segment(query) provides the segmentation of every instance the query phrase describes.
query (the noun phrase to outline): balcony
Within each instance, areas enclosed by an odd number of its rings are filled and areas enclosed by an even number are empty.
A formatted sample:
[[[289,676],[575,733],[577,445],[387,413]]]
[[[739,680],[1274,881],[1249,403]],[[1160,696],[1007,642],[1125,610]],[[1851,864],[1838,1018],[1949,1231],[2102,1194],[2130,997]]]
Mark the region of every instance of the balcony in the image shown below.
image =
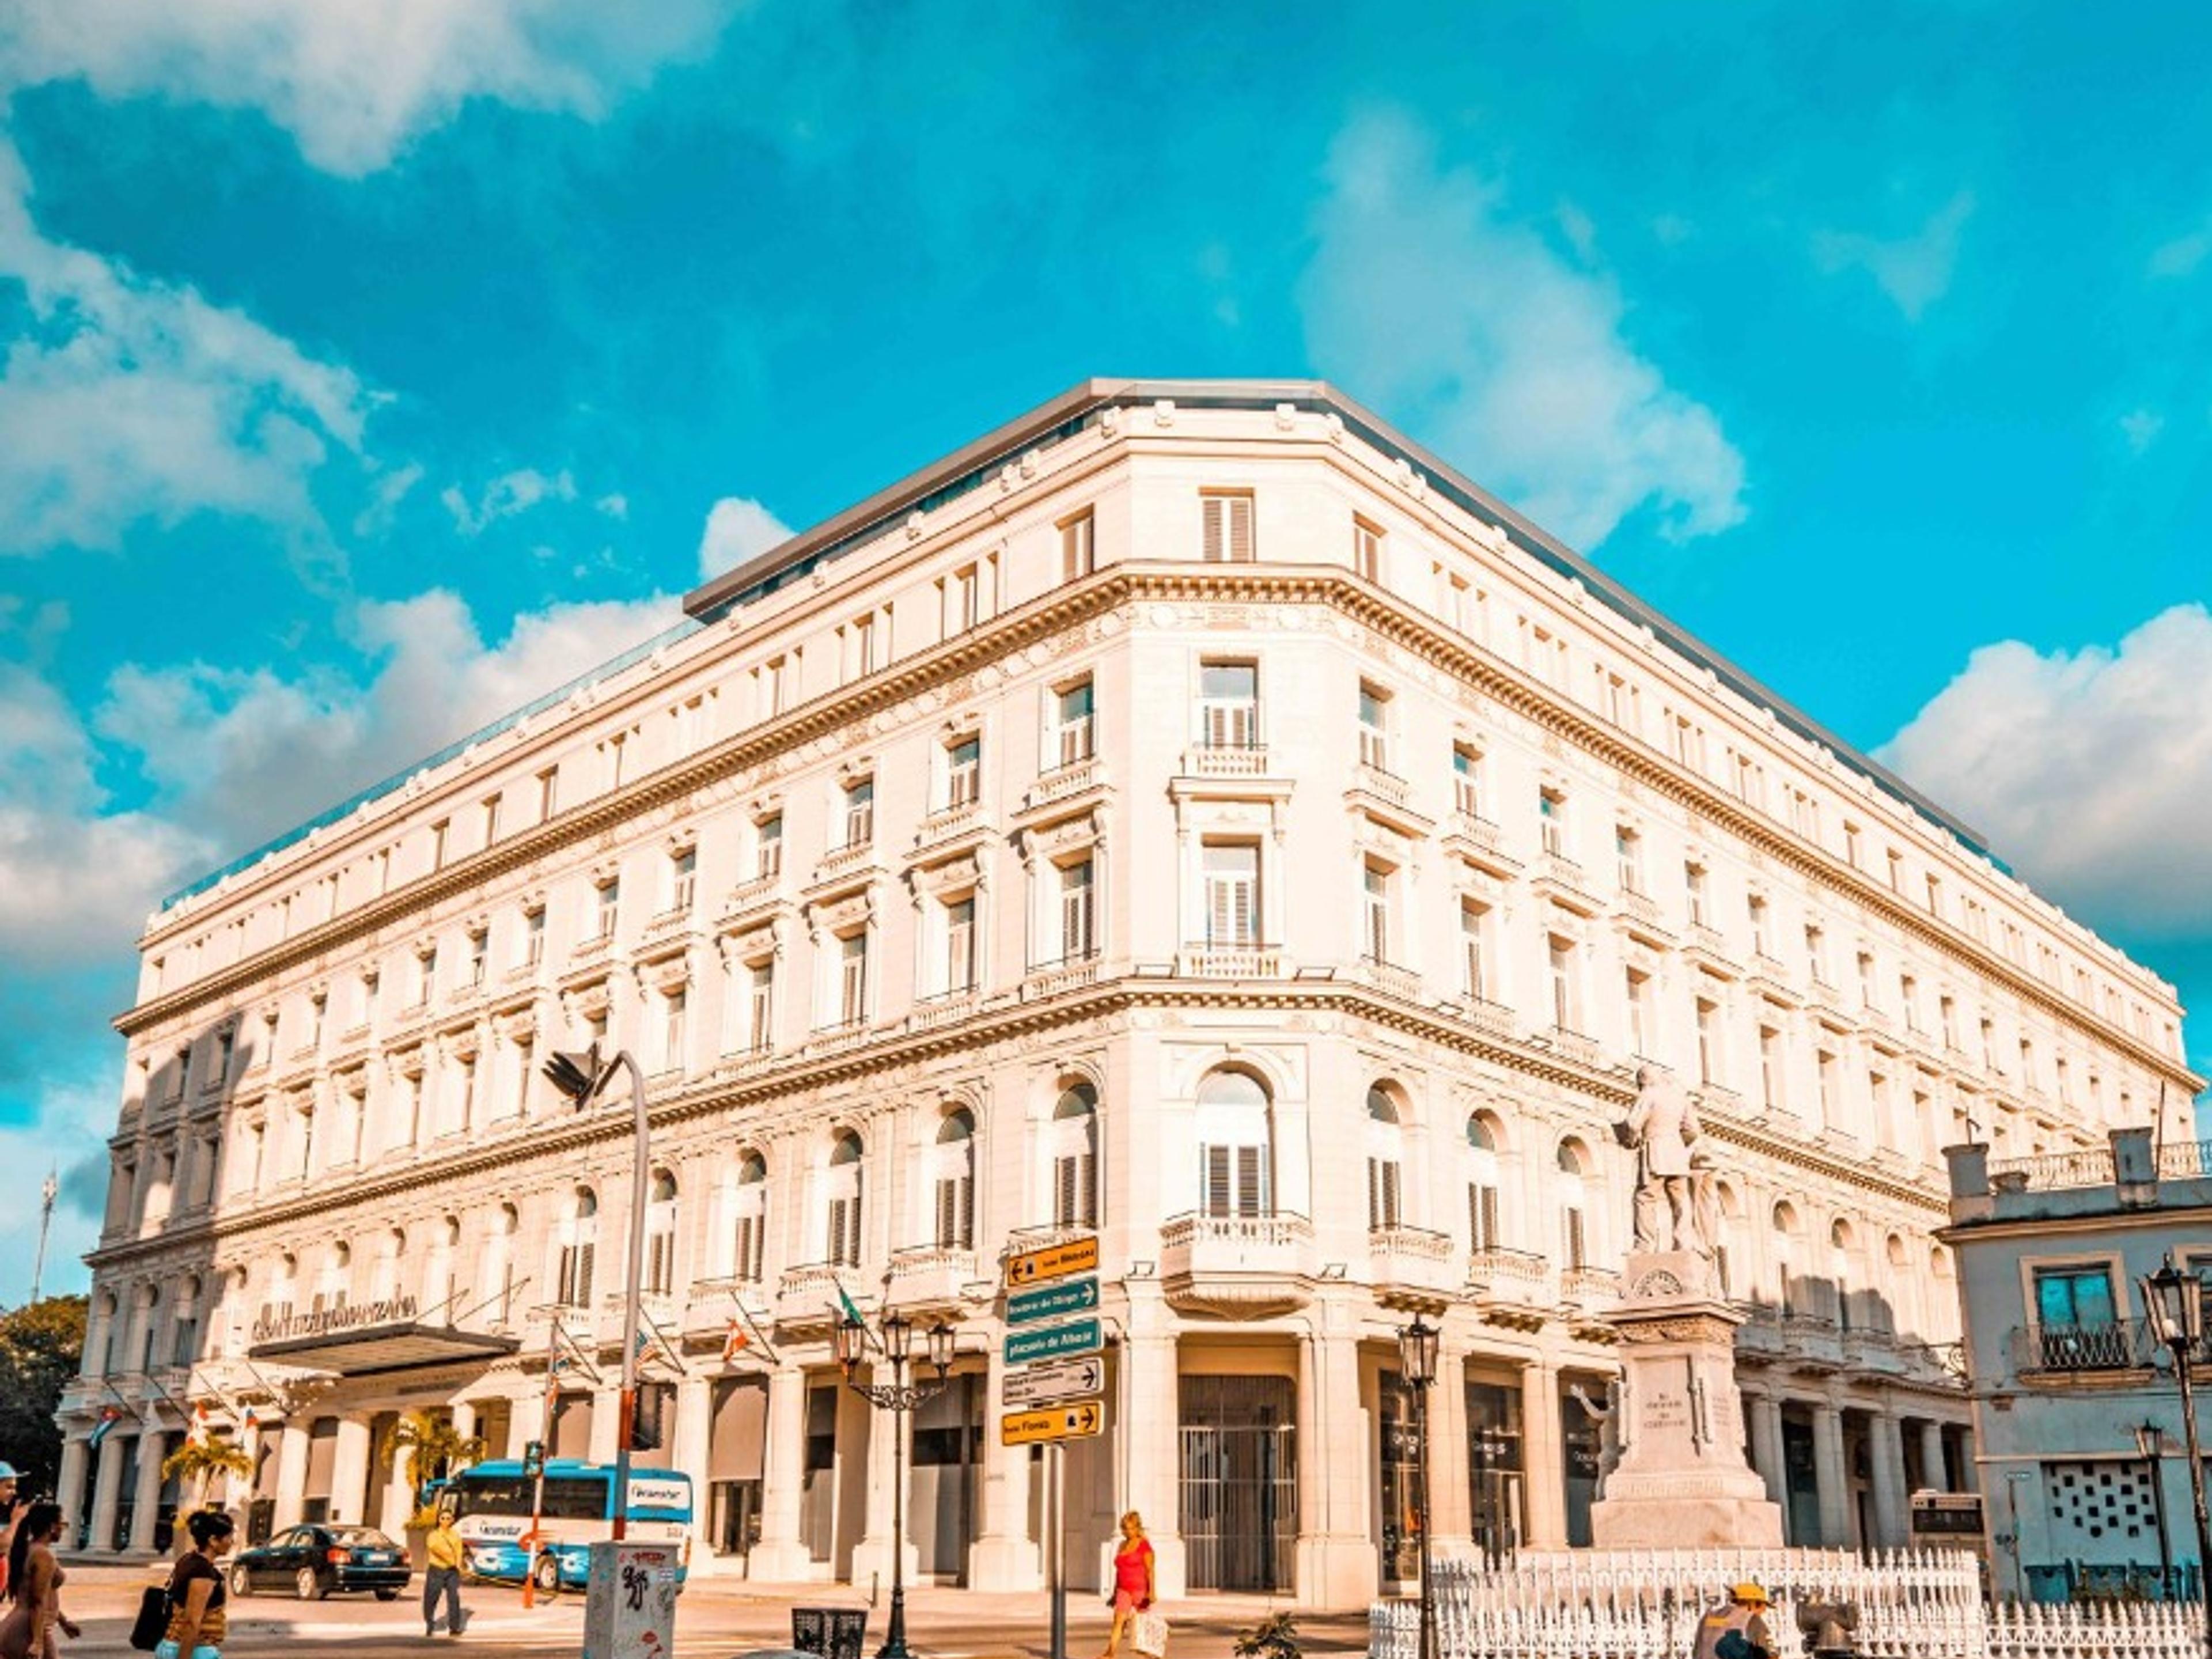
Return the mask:
[[[872,836],[851,841],[826,853],[816,867],[811,884],[818,886],[864,866],[874,850]]]
[[[1162,1230],[1161,1276],[1166,1301],[1181,1311],[1206,1313],[1227,1319],[1263,1318],[1290,1311],[1310,1302],[1315,1280],[1313,1228],[1309,1218],[1296,1215],[1222,1216],[1188,1214],[1170,1220]]]
[[[1990,1162],[1987,1170],[1992,1188],[1999,1191],[2039,1191],[2112,1185],[2116,1176],[2110,1147],[2100,1148]],[[2166,1149],[2174,1153],[2194,1150],[2185,1146]]]
[[[1371,1228],[1369,1234],[1370,1281],[1378,1301],[1386,1306],[1439,1310],[1455,1298],[1461,1288],[1453,1265],[1454,1241],[1447,1234],[1395,1224]]]
[[[738,1304],[742,1304],[745,1315],[757,1318],[764,1317],[768,1310],[767,1299],[759,1279],[733,1275],[694,1279],[689,1286],[681,1320],[686,1334],[726,1330],[729,1321],[738,1316]]]
[[[1489,1001],[1479,996],[1466,994],[1453,1000],[1449,1009],[1463,1020],[1494,1036],[1510,1039],[1516,1035],[1516,1026],[1513,1011],[1504,1005]]]
[[[914,842],[917,850],[929,848],[981,831],[988,827],[980,800],[967,800],[940,808],[923,818]]]
[[[2089,1324],[2034,1324],[2014,1328],[2008,1338],[2012,1370],[2023,1378],[2036,1377],[2045,1381],[2140,1371],[2150,1367],[2152,1347],[2142,1322],[2128,1321]]]
[[[832,1261],[798,1265],[784,1271],[779,1279],[773,1313],[776,1325],[786,1329],[827,1328],[845,1318],[844,1302],[848,1297],[857,1303],[866,1280],[858,1266]]]
[[[1187,944],[1177,956],[1176,971],[1182,977],[1218,980],[1279,979],[1284,976],[1284,954],[1279,945],[1249,943],[1206,943]]]
[[[1268,750],[1264,744],[1200,744],[1183,752],[1182,770],[1184,775],[1200,778],[1231,779],[1255,779],[1268,775]]]
[[[1540,895],[1549,897],[1566,908],[1588,917],[1597,915],[1603,907],[1590,888],[1585,872],[1579,863],[1561,854],[1548,852],[1540,855],[1530,872],[1531,885]]]
[[[1020,987],[1020,999],[1029,1002],[1093,984],[1099,976],[1101,959],[1096,951],[1054,962],[1030,965]]]
[[[1417,970],[1372,956],[1362,956],[1358,967],[1359,977],[1375,988],[1389,994],[1409,1000],[1416,1000],[1420,996],[1421,981]]]
[[[976,1254],[966,1246],[927,1244],[895,1250],[890,1259],[890,1279],[885,1293],[888,1303],[905,1310],[921,1308],[948,1309],[963,1303],[969,1285],[979,1284]],[[980,1281],[985,1291],[991,1288],[988,1279]]]
[[[1735,1348],[1739,1363],[1762,1363],[1783,1357],[1786,1346],[1781,1311],[1770,1304],[1758,1304],[1745,1306],[1745,1322],[1736,1328]]]
[[[1103,766],[1095,757],[1087,757],[1060,766],[1037,778],[1026,793],[1023,810],[1027,812],[1103,786],[1105,781]]]
[[[1808,1370],[1829,1370],[1843,1369],[1845,1362],[1843,1338],[1833,1318],[1826,1314],[1785,1312],[1781,1318],[1785,1354]]]
[[[1559,1279],[1561,1299],[1584,1310],[1607,1306],[1619,1300],[1622,1286],[1621,1274],[1616,1270],[1583,1267],[1564,1269]]]
[[[689,903],[661,912],[649,920],[641,933],[640,940],[641,945],[649,945],[684,931],[694,920],[696,912]]]
[[[1907,1368],[1893,1332],[1871,1328],[1852,1328],[1842,1332],[1842,1349],[1844,1360],[1853,1371],[1861,1375],[1903,1376]]]
[[[907,1026],[910,1031],[920,1031],[954,1024],[973,1013],[981,1004],[980,991],[970,986],[933,994],[921,999],[908,1017]]]
[[[1468,1257],[1467,1285],[1485,1319],[1492,1324],[1527,1330],[1537,1329],[1546,1322],[1555,1305],[1549,1264],[1546,1257],[1533,1252],[1495,1247],[1473,1251]]]
[[[1475,849],[1496,854],[1500,849],[1502,833],[1495,823],[1476,815],[1462,811],[1455,813],[1449,820],[1446,835],[1462,839]]]
[[[1363,761],[1355,764],[1350,787],[1353,791],[1366,793],[1384,805],[1403,811],[1410,806],[1410,787],[1405,780],[1377,765]]]
[[[1587,1066],[1599,1066],[1602,1060],[1602,1050],[1597,1040],[1585,1034],[1554,1024],[1541,1033],[1541,1042],[1560,1058]]]

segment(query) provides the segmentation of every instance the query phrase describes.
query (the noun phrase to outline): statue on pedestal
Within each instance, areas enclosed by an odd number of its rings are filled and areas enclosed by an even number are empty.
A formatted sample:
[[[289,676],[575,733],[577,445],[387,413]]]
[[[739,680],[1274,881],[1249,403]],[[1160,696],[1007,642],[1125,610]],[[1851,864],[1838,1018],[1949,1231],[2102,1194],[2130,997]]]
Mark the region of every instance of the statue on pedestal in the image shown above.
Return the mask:
[[[1710,1159],[1702,1156],[1702,1129],[1692,1103],[1672,1079],[1646,1065],[1637,1072],[1638,1094],[1627,1117],[1616,1128],[1620,1140],[1638,1153],[1638,1181],[1633,1200],[1634,1248],[1640,1253],[1691,1252],[1710,1260],[1716,1243],[1717,1200]]]

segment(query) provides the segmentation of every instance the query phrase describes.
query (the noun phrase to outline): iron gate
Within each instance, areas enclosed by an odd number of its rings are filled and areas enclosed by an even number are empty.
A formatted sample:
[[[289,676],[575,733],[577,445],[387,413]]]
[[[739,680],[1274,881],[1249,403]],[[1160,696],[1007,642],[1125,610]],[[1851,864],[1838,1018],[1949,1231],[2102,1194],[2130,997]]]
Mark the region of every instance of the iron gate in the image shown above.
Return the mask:
[[[1267,1592],[1291,1590],[1297,1523],[1294,1388],[1288,1378],[1263,1376],[1186,1376],[1181,1381],[1181,1464],[1179,1528],[1186,1550],[1188,1585],[1194,1589]]]

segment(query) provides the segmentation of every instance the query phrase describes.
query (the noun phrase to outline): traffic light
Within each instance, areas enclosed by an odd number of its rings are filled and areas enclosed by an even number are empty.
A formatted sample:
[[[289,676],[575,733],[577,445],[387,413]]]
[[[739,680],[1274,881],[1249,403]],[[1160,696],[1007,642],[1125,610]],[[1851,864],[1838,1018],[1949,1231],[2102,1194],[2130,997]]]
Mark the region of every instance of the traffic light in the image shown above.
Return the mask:
[[[673,1391],[663,1386],[648,1384],[638,1389],[635,1402],[630,1443],[632,1450],[653,1450],[659,1449],[663,1443],[663,1421],[668,1395]]]
[[[523,1475],[526,1480],[535,1480],[543,1474],[544,1462],[544,1443],[538,1440],[532,1440],[525,1446],[523,1460]]]

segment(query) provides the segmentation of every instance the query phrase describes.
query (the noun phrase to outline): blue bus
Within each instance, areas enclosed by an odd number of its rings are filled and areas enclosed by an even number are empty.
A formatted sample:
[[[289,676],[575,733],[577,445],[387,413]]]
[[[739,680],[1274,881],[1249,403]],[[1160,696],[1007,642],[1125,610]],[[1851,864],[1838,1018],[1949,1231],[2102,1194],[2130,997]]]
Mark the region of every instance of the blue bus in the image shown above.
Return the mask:
[[[583,1587],[588,1579],[590,1543],[612,1537],[614,1465],[571,1460],[548,1460],[544,1466],[544,1489],[533,1567],[530,1535],[538,1484],[519,1460],[487,1462],[463,1470],[447,1485],[470,1571],[477,1577],[519,1583],[531,1575],[541,1589]],[[678,1585],[687,1575],[693,1504],[691,1478],[683,1472],[662,1468],[632,1468],[627,1514],[630,1538],[680,1545]]]

